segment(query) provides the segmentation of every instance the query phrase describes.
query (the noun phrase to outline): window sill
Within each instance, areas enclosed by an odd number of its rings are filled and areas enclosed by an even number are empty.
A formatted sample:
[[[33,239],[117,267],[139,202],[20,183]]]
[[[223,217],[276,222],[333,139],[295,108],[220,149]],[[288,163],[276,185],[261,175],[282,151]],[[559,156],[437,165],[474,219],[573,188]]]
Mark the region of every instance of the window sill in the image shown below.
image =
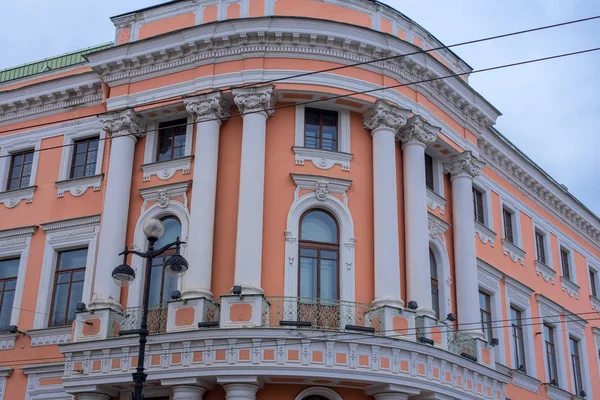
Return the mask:
[[[445,209],[446,201],[444,198],[433,191],[431,189],[427,188],[427,203],[428,207],[432,210],[439,208],[441,214],[444,214]]]
[[[539,388],[541,381],[525,373],[521,372],[517,370],[511,370],[510,374],[512,377],[512,383],[516,386],[537,394],[539,392]]]
[[[524,259],[526,252],[522,249],[516,245],[505,239],[502,239],[503,249],[503,253],[510,256],[511,260],[514,262],[520,261],[521,265],[524,265]]]
[[[4,204],[8,208],[13,208],[17,206],[22,200],[25,200],[27,204],[33,202],[33,195],[37,187],[38,186],[30,186],[24,188],[9,190],[0,192],[0,204]]]
[[[489,242],[492,247],[495,247],[495,243],[496,233],[486,226],[480,223],[479,221],[475,220],[475,231],[478,235],[481,241],[481,242],[485,244]]]
[[[573,395],[569,392],[557,386],[547,383],[541,384],[546,388],[547,396],[549,399],[558,400],[571,400]]]
[[[143,171],[143,181],[145,182],[150,181],[151,177],[155,175],[161,180],[167,180],[171,178],[175,175],[176,171],[181,170],[183,175],[191,173],[191,161],[194,157],[191,155],[174,159],[144,164],[141,166]]]
[[[14,349],[16,339],[19,334],[17,333],[15,334],[4,331],[5,332],[0,332],[0,350],[7,350]]]
[[[590,294],[591,307],[595,310],[600,313],[600,299],[595,296],[591,295]]]
[[[550,267],[540,261],[536,259],[535,261],[536,265],[536,273],[540,276],[547,282],[551,281],[553,285],[554,283],[555,285],[555,279],[556,271]]]
[[[327,170],[331,168],[336,164],[340,165],[343,171],[350,171],[350,162],[354,154],[342,152],[337,152],[325,150],[294,146],[293,149],[295,156],[295,161],[296,165],[304,165],[305,161],[312,161],[313,165],[318,168],[323,170]]]
[[[568,279],[564,277],[561,277],[562,289],[564,291],[571,297],[576,297],[574,298],[579,299],[579,292],[580,286]]]
[[[72,338],[72,325],[57,327],[52,327],[40,329],[31,330],[27,331],[28,336],[30,336],[31,340],[31,346],[33,347],[51,345],[55,345],[65,343],[70,343]]]
[[[99,191],[101,187],[101,183],[103,178],[103,174],[88,176],[73,178],[67,180],[59,181],[55,182],[57,189],[57,197],[62,199],[67,191],[73,196],[77,197],[82,195],[86,192],[89,187],[93,188],[93,191]]]

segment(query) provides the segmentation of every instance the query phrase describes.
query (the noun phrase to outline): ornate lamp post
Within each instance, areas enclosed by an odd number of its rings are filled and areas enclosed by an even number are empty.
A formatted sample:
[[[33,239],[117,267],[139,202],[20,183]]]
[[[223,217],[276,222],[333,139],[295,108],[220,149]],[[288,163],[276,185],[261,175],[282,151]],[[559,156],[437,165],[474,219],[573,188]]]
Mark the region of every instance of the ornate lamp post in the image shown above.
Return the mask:
[[[144,225],[143,231],[147,238],[148,242],[148,250],[145,252],[131,251],[126,247],[124,251],[119,254],[124,256],[123,264],[118,266],[113,270],[112,275],[115,282],[120,286],[129,286],[135,278],[135,272],[127,263],[127,255],[134,254],[151,262],[146,262],[145,281],[143,296],[143,310],[140,328],[138,332],[140,337],[139,344],[138,364],[135,373],[132,374],[135,387],[134,396],[134,400],[142,400],[143,385],[148,375],[144,371],[144,366],[145,350],[148,332],[148,327],[147,322],[150,285],[150,267],[152,264],[151,260],[173,247],[177,247],[177,253],[169,257],[166,262],[165,269],[167,274],[179,277],[185,274],[189,266],[187,260],[179,254],[180,245],[186,243],[181,241],[177,238],[174,242],[168,244],[158,249],[154,249],[154,245],[159,238],[164,234],[164,225],[160,220],[154,219],[150,219]]]

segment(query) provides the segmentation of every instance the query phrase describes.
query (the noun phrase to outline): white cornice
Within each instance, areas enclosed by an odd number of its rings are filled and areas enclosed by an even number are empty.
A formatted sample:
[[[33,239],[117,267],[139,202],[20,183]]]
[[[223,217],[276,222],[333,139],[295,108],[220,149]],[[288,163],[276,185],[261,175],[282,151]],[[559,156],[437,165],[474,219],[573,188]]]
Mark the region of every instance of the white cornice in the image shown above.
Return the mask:
[[[33,235],[37,229],[37,225],[31,225],[33,226],[29,226],[11,229],[4,230],[0,230],[0,239],[2,239],[19,236],[28,236]]]
[[[308,190],[314,190],[319,184],[319,182],[327,182],[327,191],[334,193],[345,193],[350,186],[352,182],[352,180],[323,176],[303,174],[290,174],[294,182],[299,189]]]
[[[91,67],[102,75],[104,81],[113,85],[191,68],[218,60],[238,59],[242,55],[249,58],[254,53],[264,56],[274,52],[279,57],[292,53],[297,57],[318,59],[322,57],[344,62],[366,61],[391,55],[411,53],[419,48],[399,39],[392,39],[387,35],[360,27],[322,20],[302,19],[302,24],[298,25],[298,18],[287,17],[245,19],[198,26],[174,32],[163,36],[112,48],[89,55]],[[500,113],[461,79],[455,78],[416,85],[416,90],[422,90],[444,106],[453,109],[458,121],[473,125],[470,129],[476,134],[483,128],[494,123]],[[419,54],[384,62],[376,62],[363,68],[377,71],[386,70],[392,75],[397,75],[405,83],[449,75],[445,66],[428,54]]]
[[[102,97],[100,80],[95,72],[89,72],[56,79],[0,93],[0,124],[40,114],[47,114],[54,111],[62,111],[66,108],[76,106],[87,105],[100,101]]]
[[[480,147],[483,151],[481,155],[486,162],[487,166],[503,176],[518,189],[528,194],[536,203],[540,203],[597,247],[600,247],[600,220],[594,215],[579,204],[568,193],[546,174],[541,172],[514,147],[506,143],[506,141],[491,130],[487,130],[484,134],[480,135],[478,142]]]
[[[95,215],[93,216],[63,220],[52,222],[46,223],[41,225],[45,232],[51,232],[56,230],[73,228],[83,226],[95,225],[100,223],[100,215]]]

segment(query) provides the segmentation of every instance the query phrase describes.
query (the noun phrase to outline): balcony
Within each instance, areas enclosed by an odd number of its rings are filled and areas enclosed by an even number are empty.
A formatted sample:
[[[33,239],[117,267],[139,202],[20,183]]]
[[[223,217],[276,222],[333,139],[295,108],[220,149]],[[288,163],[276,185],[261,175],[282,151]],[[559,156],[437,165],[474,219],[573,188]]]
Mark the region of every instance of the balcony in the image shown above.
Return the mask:
[[[443,386],[443,393],[460,399],[503,398],[503,388],[510,378],[495,370],[492,351],[483,342],[432,318],[417,316],[411,311],[359,303],[324,299],[281,297],[267,297],[260,295],[227,295],[216,301],[203,298],[169,302],[166,307],[154,307],[149,312],[148,324],[150,332],[145,363],[150,384],[161,385],[187,376],[210,382],[220,375],[256,375],[265,383],[280,383],[291,377],[305,379],[307,384],[315,380],[363,388],[367,391],[385,384],[398,384],[421,389],[421,394],[427,394],[437,385]],[[64,388],[70,393],[76,393],[79,388],[94,385],[113,392],[121,390],[129,383],[137,361],[138,331],[141,320],[141,308],[129,308],[120,313],[104,310],[78,313],[73,343],[61,345],[60,350],[65,356]],[[104,319],[109,322],[104,334]]]

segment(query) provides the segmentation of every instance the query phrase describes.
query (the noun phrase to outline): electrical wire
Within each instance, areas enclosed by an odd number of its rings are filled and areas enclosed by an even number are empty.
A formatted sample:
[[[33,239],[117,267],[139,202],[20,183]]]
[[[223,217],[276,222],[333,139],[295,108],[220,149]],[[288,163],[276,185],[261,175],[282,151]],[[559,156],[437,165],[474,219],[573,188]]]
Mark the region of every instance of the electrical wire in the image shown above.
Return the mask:
[[[404,87],[467,75],[497,70],[567,57],[577,55],[599,51],[600,47],[597,47],[566,53],[500,65],[462,73],[456,73],[448,75],[425,79],[417,81],[375,88],[362,91],[357,91],[346,94],[327,97],[318,99],[286,104],[263,109],[244,112],[242,113],[230,114],[229,118],[264,112],[293,107],[300,105],[319,103],[326,101],[340,99],[363,94],[367,94],[379,91]],[[76,145],[72,143],[31,150],[34,152],[38,152],[59,149]],[[117,138],[137,135],[133,133],[114,136],[108,136],[99,140],[111,140]],[[201,122],[216,121],[221,121],[223,118],[206,118]],[[196,124],[196,122],[180,124],[170,126],[171,128]],[[111,112],[86,116],[86,118],[115,113]],[[0,158],[11,157],[11,153],[0,156]],[[159,129],[148,129],[144,132],[151,132],[160,130]],[[27,128],[19,128],[15,130],[22,130]],[[9,131],[2,131],[1,134]]]
[[[426,54],[435,51],[463,46],[520,35],[553,28],[594,20],[600,18],[599,15],[533,28],[496,35],[457,43],[450,45],[444,45],[429,49],[420,49],[414,52],[373,59],[315,71],[311,71],[303,73],[265,81],[240,85],[233,85],[225,89],[214,89],[202,94],[209,94],[226,91],[230,91],[243,88],[259,86],[282,81],[321,73],[328,72],[354,67],[411,56],[411,55]],[[118,111],[116,110],[108,112],[79,117],[39,124],[2,131],[0,133],[4,133],[44,126],[102,115],[109,114]],[[176,96],[152,102],[145,103],[144,106],[155,105],[197,96],[197,94]],[[132,108],[130,107],[125,107],[118,110],[120,111]]]

